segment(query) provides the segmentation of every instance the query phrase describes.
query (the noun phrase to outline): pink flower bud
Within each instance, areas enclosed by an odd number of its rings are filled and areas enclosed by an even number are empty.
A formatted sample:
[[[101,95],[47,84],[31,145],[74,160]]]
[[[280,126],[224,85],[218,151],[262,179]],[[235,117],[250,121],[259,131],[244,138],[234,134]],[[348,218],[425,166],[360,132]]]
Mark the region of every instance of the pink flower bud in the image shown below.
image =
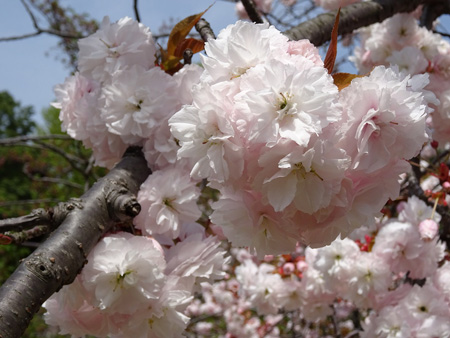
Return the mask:
[[[421,237],[424,241],[430,241],[435,238],[438,233],[439,226],[434,220],[430,219],[426,219],[426,220],[421,221],[419,225],[419,230]]]
[[[283,265],[283,273],[287,275],[293,273],[295,270],[295,265],[292,263],[288,262]]]

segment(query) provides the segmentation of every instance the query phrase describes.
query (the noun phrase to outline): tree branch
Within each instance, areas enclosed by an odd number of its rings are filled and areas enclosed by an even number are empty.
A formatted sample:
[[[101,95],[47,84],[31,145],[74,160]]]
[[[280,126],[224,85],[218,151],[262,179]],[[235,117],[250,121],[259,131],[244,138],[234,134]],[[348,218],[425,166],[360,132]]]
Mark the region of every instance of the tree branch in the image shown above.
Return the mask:
[[[357,3],[342,8],[340,14],[339,31],[339,35],[345,35],[350,33],[359,28],[367,26],[384,20],[398,13],[405,12],[410,12],[416,9],[419,5],[443,2],[439,0],[375,0],[372,1]],[[292,40],[309,39],[315,46],[319,46],[330,40],[336,13],[335,11],[322,14],[311,20],[302,23],[295,27],[284,32],[284,34]],[[440,9],[449,11],[446,6]]]
[[[138,0],[134,0],[134,6],[133,6],[136,19],[136,21],[140,22],[140,16],[138,8]]]
[[[200,35],[203,40],[203,41],[207,42],[210,39],[214,39],[216,38],[214,33],[210,26],[210,25],[205,19],[201,18],[197,23],[195,26],[195,27],[197,31]]]
[[[44,301],[63,286],[72,283],[76,276],[85,264],[87,255],[105,233],[117,222],[131,222],[132,218],[139,213],[140,207],[134,196],[138,191],[140,185],[148,176],[151,172],[140,149],[134,147],[128,150],[119,164],[82,196],[80,200],[80,205],[71,210],[57,230],[25,260],[2,286],[0,290],[0,327],[1,337],[20,337],[28,325],[34,313],[38,311]]]
[[[435,3],[429,4],[428,4],[424,6],[420,20],[420,22],[421,26],[425,27],[429,30],[432,30],[435,21],[441,14],[450,12],[450,2],[448,1],[443,1]]]
[[[242,3],[246,11],[248,16],[252,22],[258,23],[262,23],[264,22],[259,14],[255,4],[253,0],[241,0]]]
[[[36,30],[35,32],[17,36],[6,37],[0,38],[0,42],[18,40],[32,37],[37,36],[44,33],[60,37],[66,39],[80,39],[85,36],[79,35],[65,34],[65,33],[49,29],[44,29],[39,26],[35,17],[33,13],[29,7],[24,0],[21,0],[22,3],[30,17],[34,26]]]
[[[29,136],[23,136],[8,138],[0,139],[0,145],[9,146],[24,146],[36,148],[41,149],[49,150],[59,155],[65,159],[73,168],[79,172],[86,178],[89,176],[86,173],[86,168],[81,167],[81,165],[88,165],[84,159],[68,153],[60,148],[51,144],[41,141],[46,140],[55,139],[68,140],[72,141],[74,140],[67,135],[56,135],[38,136],[33,135]],[[25,143],[31,141],[37,144],[37,146],[33,146],[27,143]]]
[[[22,142],[33,141],[54,140],[54,139],[67,140],[74,140],[69,135],[59,134],[53,134],[49,135],[27,135],[8,138],[4,138],[0,139],[0,145],[9,145],[18,143]]]
[[[50,232],[50,231],[49,227],[45,226],[37,226],[28,230],[24,230],[19,232],[9,232],[5,233],[5,235],[12,239],[12,243],[19,244],[20,244],[33,238],[35,238],[41,236]]]
[[[31,199],[27,200],[7,201],[0,201],[0,207],[5,207],[19,205],[32,204],[51,203],[57,203],[60,201],[59,200],[51,198],[45,198],[41,199]]]
[[[64,220],[69,212],[80,206],[78,199],[72,199],[68,201],[59,203],[54,207],[47,210],[41,208],[34,210],[28,215],[8,219],[0,220],[0,233],[4,233],[8,231],[21,231],[25,229],[29,229],[33,227],[42,225],[49,226],[51,231],[57,228]]]

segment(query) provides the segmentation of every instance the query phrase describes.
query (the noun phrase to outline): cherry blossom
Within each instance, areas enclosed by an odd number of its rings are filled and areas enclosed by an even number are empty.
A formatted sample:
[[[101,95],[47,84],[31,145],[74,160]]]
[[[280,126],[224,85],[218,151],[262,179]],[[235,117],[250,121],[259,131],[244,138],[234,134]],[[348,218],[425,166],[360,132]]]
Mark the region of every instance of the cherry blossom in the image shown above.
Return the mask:
[[[163,234],[171,238],[177,238],[180,234],[182,222],[194,222],[201,216],[201,212],[197,206],[196,201],[200,194],[200,190],[196,187],[196,183],[190,179],[188,172],[180,167],[173,167],[160,171],[154,172],[141,186],[138,196],[138,201],[141,205],[142,211],[134,220],[137,228],[150,235]]]
[[[150,29],[128,17],[123,18],[115,23],[110,23],[109,17],[105,17],[102,22],[100,29],[95,33],[90,36],[79,41],[79,60],[78,67],[82,75],[91,77],[100,82],[106,81],[115,71],[134,65],[139,65],[147,70],[154,67],[156,48]]]

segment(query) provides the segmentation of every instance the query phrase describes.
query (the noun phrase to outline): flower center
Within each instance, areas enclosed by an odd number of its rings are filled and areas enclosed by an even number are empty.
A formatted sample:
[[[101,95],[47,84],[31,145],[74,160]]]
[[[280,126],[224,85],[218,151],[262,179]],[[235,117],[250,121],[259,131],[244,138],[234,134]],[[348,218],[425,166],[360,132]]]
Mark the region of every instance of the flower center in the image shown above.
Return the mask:
[[[277,100],[276,106],[278,115],[278,119],[280,120],[287,116],[291,117],[295,115],[297,111],[296,106],[297,108],[297,103],[293,102],[292,101],[293,96],[287,93],[280,93],[281,98],[280,96]]]

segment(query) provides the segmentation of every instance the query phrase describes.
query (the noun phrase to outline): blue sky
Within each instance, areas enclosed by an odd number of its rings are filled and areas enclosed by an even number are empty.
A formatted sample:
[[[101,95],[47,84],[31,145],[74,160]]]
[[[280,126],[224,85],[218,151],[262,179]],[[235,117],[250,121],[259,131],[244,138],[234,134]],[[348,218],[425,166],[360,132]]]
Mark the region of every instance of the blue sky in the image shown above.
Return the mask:
[[[39,115],[41,110],[49,106],[50,102],[54,99],[53,90],[54,85],[64,82],[65,78],[70,75],[70,70],[55,58],[61,53],[56,47],[58,38],[45,34],[39,36],[18,41],[0,42],[0,91],[7,90],[24,106],[31,105]],[[156,33],[164,20],[168,21],[170,17],[180,20],[187,16],[201,12],[210,6],[215,0],[178,0],[158,1],[140,0],[139,5],[141,21]],[[70,6],[78,12],[85,12],[100,22],[105,15],[109,16],[112,22],[126,16],[134,17],[133,0],[78,0],[74,1],[62,0],[63,5]],[[34,27],[21,2],[17,0],[0,0],[0,37],[14,36],[34,32]],[[217,1],[204,16],[211,24],[216,34],[223,28],[236,21],[233,2]]]

